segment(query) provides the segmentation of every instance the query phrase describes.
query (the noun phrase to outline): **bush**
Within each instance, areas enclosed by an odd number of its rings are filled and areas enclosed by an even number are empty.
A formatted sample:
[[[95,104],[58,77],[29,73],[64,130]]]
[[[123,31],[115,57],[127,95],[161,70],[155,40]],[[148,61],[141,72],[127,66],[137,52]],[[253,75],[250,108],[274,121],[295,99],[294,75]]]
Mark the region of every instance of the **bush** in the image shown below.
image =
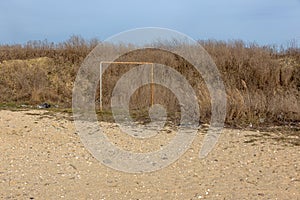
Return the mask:
[[[294,45],[288,48],[278,48],[270,46],[261,46],[254,44],[246,44],[241,41],[232,41],[228,42],[207,40],[209,41],[198,41],[212,57],[218,67],[224,82],[227,94],[227,123],[236,124],[259,124],[263,122],[277,122],[300,121],[300,49]],[[34,104],[46,101],[70,107],[71,103],[73,83],[80,65],[88,54],[99,42],[95,39],[88,41],[78,36],[73,36],[68,40],[62,43],[56,44],[45,41],[31,41],[24,45],[0,45],[0,102],[30,103]],[[185,76],[198,95],[201,114],[201,121],[208,121],[210,117],[210,96],[202,78],[189,63],[176,55],[151,49],[134,51],[120,57],[118,61],[144,61],[160,63],[171,66]],[[112,89],[122,74],[131,69],[135,65],[119,66],[112,65],[105,71],[103,83],[105,108],[109,110],[109,105]],[[156,96],[156,101],[167,106],[168,110],[174,114],[177,121],[179,105],[174,95],[165,88],[156,85],[155,92],[161,94]],[[144,87],[135,92],[131,99],[131,108],[137,110],[149,106],[149,87]]]

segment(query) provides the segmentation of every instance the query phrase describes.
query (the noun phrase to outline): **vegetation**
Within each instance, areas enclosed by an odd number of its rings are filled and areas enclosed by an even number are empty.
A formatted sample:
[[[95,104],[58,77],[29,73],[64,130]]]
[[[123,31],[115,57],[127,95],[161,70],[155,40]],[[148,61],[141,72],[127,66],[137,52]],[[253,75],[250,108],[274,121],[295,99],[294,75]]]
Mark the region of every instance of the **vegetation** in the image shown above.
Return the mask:
[[[300,122],[300,48],[293,44],[285,48],[279,48],[272,46],[261,46],[254,44],[246,44],[241,41],[226,41],[198,41],[213,58],[221,73],[225,85],[227,96],[227,115],[226,122],[232,124],[259,124],[279,122],[284,123]],[[35,41],[22,45],[0,45],[0,104],[37,104],[45,101],[65,107],[71,107],[73,83],[80,65],[88,54],[100,41],[94,40],[87,41],[77,36],[72,36],[69,40],[58,44],[50,43],[46,41]],[[206,87],[200,75],[184,59],[170,53],[147,49],[149,50],[131,52],[119,58],[120,61],[146,61],[160,63],[171,66],[184,75],[195,90],[198,96],[201,114],[201,121],[208,121],[210,117],[210,97]],[[104,98],[105,108],[109,110],[109,105],[112,89],[121,75],[134,66],[109,67],[104,76]],[[156,85],[155,93],[164,93],[163,98],[156,98],[157,103],[165,104],[169,111],[175,114],[176,121],[178,115],[178,103],[174,95],[167,89]],[[131,106],[132,110],[143,109],[149,105],[149,88],[145,87],[139,89],[131,98]]]

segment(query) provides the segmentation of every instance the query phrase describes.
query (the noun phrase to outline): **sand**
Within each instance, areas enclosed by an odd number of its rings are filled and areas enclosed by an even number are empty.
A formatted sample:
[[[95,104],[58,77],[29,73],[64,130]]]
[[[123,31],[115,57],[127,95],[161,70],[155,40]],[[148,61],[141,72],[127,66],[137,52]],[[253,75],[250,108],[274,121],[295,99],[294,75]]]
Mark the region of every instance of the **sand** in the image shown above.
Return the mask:
[[[44,110],[30,110],[20,111],[0,110],[0,199],[291,199],[300,199],[300,147],[287,141],[299,140],[300,133],[289,135],[272,132],[263,132],[232,129],[224,129],[214,150],[203,160],[198,160],[198,154],[205,133],[201,130],[191,146],[186,153],[175,162],[167,167],[155,172],[136,174],[132,174],[114,170],[103,165],[92,156],[83,145],[76,131],[70,115],[61,113],[50,113]],[[139,140],[137,145],[131,142],[125,141],[126,137],[122,138],[117,125],[104,122],[101,125],[114,143],[128,150],[139,151],[150,151],[166,143],[168,138],[173,137],[173,131],[168,130],[159,134],[157,138],[146,142]]]

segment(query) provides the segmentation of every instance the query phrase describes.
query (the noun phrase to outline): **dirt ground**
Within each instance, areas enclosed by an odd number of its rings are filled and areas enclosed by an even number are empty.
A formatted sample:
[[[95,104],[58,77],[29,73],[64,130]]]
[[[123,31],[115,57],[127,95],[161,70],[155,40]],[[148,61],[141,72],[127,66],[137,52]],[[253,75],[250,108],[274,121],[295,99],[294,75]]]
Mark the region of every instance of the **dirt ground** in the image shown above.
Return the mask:
[[[265,132],[224,129],[217,145],[213,151],[203,160],[198,160],[198,153],[205,133],[200,131],[189,150],[176,162],[167,167],[155,172],[139,174],[131,174],[110,169],[98,162],[85,148],[76,132],[72,121],[69,115],[61,113],[52,113],[42,110],[12,111],[0,110],[0,199],[120,199],[291,199],[300,199],[300,146],[294,144],[290,141],[299,141],[300,133],[288,134]],[[168,130],[158,135],[159,139],[146,143],[139,141],[140,146],[122,140],[115,124],[101,123],[109,136],[117,144],[125,148],[144,148],[150,150],[164,144],[167,140],[162,139],[167,135],[172,136],[172,131]]]

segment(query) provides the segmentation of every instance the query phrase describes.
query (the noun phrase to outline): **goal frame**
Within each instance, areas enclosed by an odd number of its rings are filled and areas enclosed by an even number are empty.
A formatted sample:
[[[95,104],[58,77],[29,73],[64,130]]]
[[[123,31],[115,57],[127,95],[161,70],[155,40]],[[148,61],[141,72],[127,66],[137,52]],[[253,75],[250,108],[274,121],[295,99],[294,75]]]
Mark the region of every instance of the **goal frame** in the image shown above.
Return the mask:
[[[151,84],[150,90],[151,102],[151,106],[153,106],[154,102],[154,63],[150,62],[144,62],[124,61],[125,62],[117,61],[101,61],[100,64],[99,69],[100,67],[100,78],[99,83],[100,101],[99,99],[100,107],[100,111],[103,111],[103,104],[102,97],[103,99],[102,88],[102,67],[103,69],[102,65],[105,64],[130,64],[147,65],[151,65],[151,81],[150,86]]]

